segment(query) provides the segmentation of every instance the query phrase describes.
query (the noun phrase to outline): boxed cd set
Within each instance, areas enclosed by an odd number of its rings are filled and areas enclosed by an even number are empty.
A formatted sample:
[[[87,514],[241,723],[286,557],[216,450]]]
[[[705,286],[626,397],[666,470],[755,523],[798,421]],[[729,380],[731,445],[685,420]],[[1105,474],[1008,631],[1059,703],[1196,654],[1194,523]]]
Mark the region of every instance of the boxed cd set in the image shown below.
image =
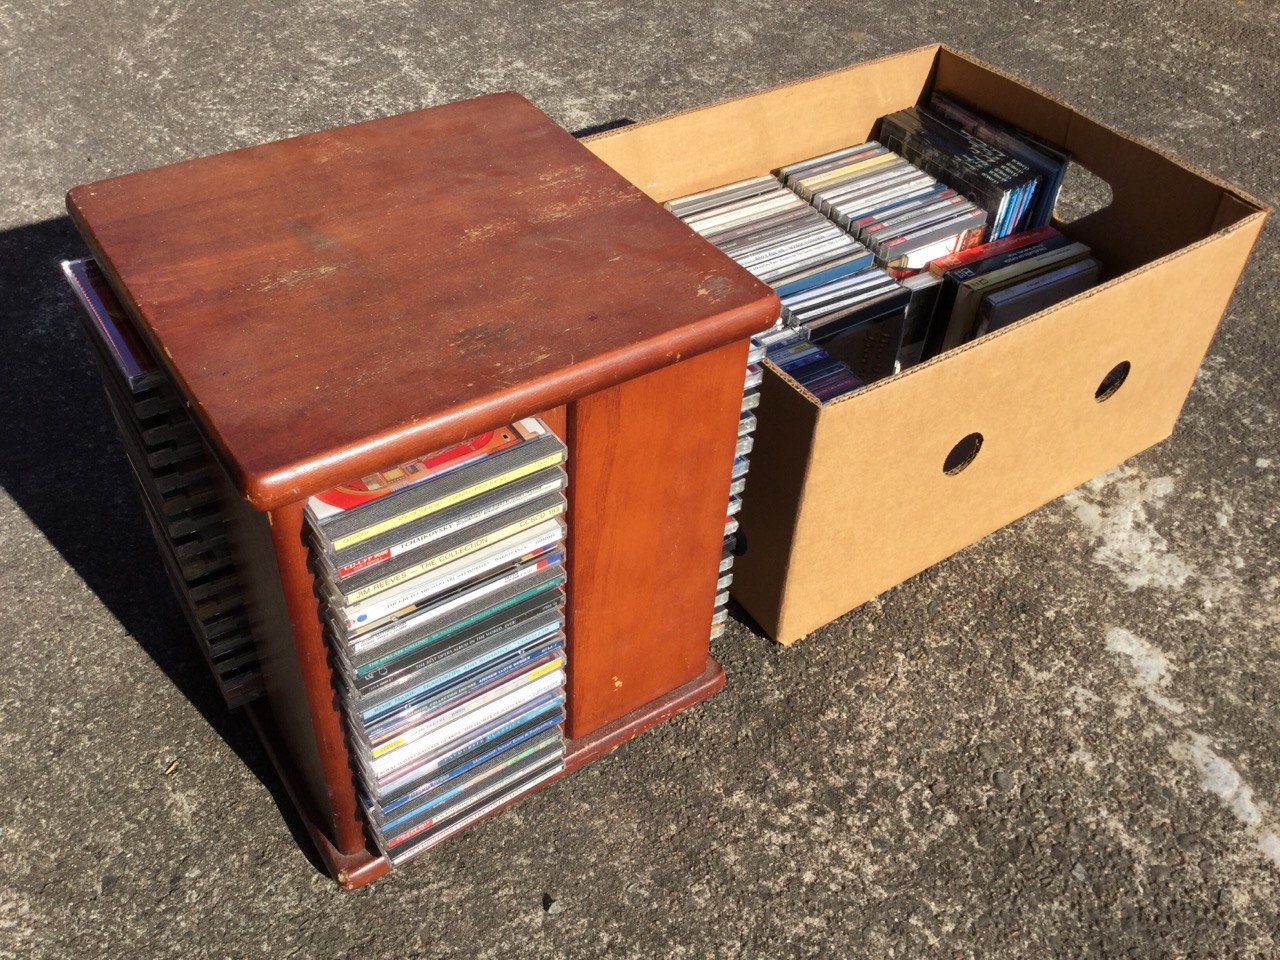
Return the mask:
[[[836,339],[815,343],[798,324],[799,342],[782,345],[764,360],[748,498],[741,509],[732,594],[767,632],[787,644],[1169,435],[1267,213],[1265,206],[1238,189],[1089,118],[1066,104],[945,46],[934,45],[593,136],[586,143],[602,159],[777,288],[785,306],[795,294],[787,284],[834,277],[833,302],[853,300],[853,259],[817,262],[808,277],[783,274],[794,246],[767,258],[768,243],[785,244],[808,214],[775,187],[786,181],[838,226],[885,211],[844,210],[845,201],[911,205],[895,223],[920,255],[896,262],[867,242],[880,232],[853,234],[903,287],[895,373],[829,396],[805,383],[805,362],[827,364],[814,347],[847,361]],[[1068,225],[1051,218],[1069,159],[1107,184],[1111,202]],[[953,232],[965,218],[936,219],[950,188],[986,214],[979,246]],[[765,205],[746,196],[784,196]],[[753,222],[768,233],[739,232]],[[720,195],[719,215],[705,204]]]

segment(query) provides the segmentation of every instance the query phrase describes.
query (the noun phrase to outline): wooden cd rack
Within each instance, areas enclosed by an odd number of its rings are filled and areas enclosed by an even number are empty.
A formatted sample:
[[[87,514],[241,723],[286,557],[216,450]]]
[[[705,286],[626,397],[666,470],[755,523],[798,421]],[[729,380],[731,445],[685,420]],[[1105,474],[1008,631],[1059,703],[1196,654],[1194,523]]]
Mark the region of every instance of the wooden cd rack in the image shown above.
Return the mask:
[[[258,670],[246,707],[332,875],[345,887],[362,886],[390,868],[364,831],[304,534],[304,506],[312,494],[526,416],[541,416],[568,446],[566,773],[717,691],[725,678],[708,647],[749,336],[777,317],[773,293],[702,241],[516,94],[500,94],[158,168],[75,188],[68,206],[129,326],[179,401],[202,451],[220,538],[229,550]],[[118,417],[128,415],[119,390],[108,390]]]

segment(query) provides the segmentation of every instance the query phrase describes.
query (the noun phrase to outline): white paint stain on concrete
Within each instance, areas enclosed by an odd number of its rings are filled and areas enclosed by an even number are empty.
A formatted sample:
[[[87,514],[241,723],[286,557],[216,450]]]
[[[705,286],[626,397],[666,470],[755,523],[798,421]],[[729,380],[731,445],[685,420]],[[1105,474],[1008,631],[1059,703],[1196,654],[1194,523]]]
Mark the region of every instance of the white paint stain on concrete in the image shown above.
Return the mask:
[[[1280,836],[1273,832],[1269,832],[1263,836],[1259,843],[1259,847],[1280,867]]]
[[[1078,748],[1068,755],[1068,760],[1083,767],[1088,774],[1092,775],[1096,773],[1097,762],[1092,753],[1087,750],[1082,748]]]
[[[1280,868],[1280,823],[1273,816],[1266,803],[1256,797],[1253,789],[1232,762],[1215,750],[1209,736],[1189,728],[1185,706],[1165,694],[1170,685],[1173,666],[1163,651],[1124,628],[1112,627],[1107,632],[1106,649],[1126,659],[1132,672],[1130,683],[1150,702],[1164,713],[1173,725],[1186,732],[1166,749],[1173,758],[1193,768],[1199,776],[1199,784],[1202,789],[1218,797],[1254,840],[1262,853]]]
[[[1200,785],[1202,789],[1217,796],[1241,824],[1256,837],[1258,848],[1280,868],[1280,838],[1275,831],[1278,825],[1272,822],[1266,803],[1255,798],[1253,788],[1246,782],[1233,764],[1214,750],[1208,737],[1192,731],[1183,739],[1169,746],[1169,752],[1173,757],[1194,767],[1200,775]]]
[[[1091,706],[1102,701],[1101,697],[1090,689],[1078,685],[1074,685],[1068,689],[1077,705],[1083,707],[1087,705]]]
[[[1239,821],[1249,827],[1259,827],[1263,815],[1254,799],[1252,787],[1245,783],[1232,763],[1213,750],[1208,737],[1198,733],[1191,733],[1186,739],[1170,746],[1169,751],[1175,758],[1188,762],[1196,768],[1201,778],[1200,784],[1203,789],[1218,796],[1231,810]]]
[[[1134,467],[1122,465],[1106,472],[1065,495],[1064,500],[1097,544],[1093,559],[1113,572],[1131,591],[1141,588],[1180,589],[1194,574],[1193,568],[1171,551],[1168,542],[1154,527],[1153,515],[1175,488],[1171,477],[1142,478]]]
[[[1182,714],[1185,709],[1182,704],[1168,697],[1162,691],[1169,687],[1171,666],[1167,657],[1156,647],[1126,629],[1116,627],[1107,632],[1106,650],[1127,657],[1134,674],[1130,682],[1152,703],[1172,714]]]

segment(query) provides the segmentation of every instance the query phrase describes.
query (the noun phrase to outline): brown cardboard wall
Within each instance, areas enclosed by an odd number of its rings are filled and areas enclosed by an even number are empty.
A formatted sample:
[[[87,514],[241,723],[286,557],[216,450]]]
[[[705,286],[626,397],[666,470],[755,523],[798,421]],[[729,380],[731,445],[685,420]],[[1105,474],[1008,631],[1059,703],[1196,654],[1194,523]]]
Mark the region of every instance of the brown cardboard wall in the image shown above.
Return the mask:
[[[1121,134],[997,70],[943,47],[928,47],[591,138],[588,147],[659,201],[733,181],[867,139],[880,117],[942,89],[1064,146],[1112,188],[1112,203],[1066,228],[1103,258],[1108,283],[978,341],[824,406],[768,365],[741,522],[747,548],[735,565],[734,596],[778,641],[789,643],[1170,434],[1265,216],[1265,207],[1229,185]],[[976,432],[983,441],[971,464],[952,476],[942,466],[956,442]],[[1094,398],[1102,379],[1122,360],[1131,364],[1126,382],[1104,403]]]
[[[779,620],[788,576],[786,571],[793,553],[798,513],[813,455],[819,417],[824,411],[783,374],[767,372],[761,386],[760,411],[768,411],[768,415],[758,419],[743,510],[751,508],[755,521],[740,528],[739,547],[741,553],[733,567],[734,580],[732,587],[736,595],[752,597],[751,614],[768,629]],[[786,469],[758,468],[760,449],[771,463],[788,465]]]
[[[656,200],[663,201],[768,171],[784,164],[865,140],[881,115],[915,104],[930,77],[938,47],[925,47],[701,108],[599,134],[583,141],[595,154]]]
[[[785,644],[798,638],[1170,434],[1261,221],[1255,219],[1176,258],[1151,267],[823,408],[819,415],[788,564],[778,575],[787,583],[772,634]],[[769,507],[751,486],[758,474],[794,469],[759,442],[741,518],[748,537],[758,537]],[[768,560],[750,552],[740,560],[742,581],[734,596],[764,624],[757,600],[746,588],[772,576],[752,567]],[[955,443],[976,431],[983,436],[982,446],[968,467],[949,477],[942,466]],[[1109,399],[1099,403],[1094,394],[1108,372],[1124,360],[1132,365],[1126,381]],[[787,414],[762,404],[758,413],[761,429],[782,430],[770,422]]]

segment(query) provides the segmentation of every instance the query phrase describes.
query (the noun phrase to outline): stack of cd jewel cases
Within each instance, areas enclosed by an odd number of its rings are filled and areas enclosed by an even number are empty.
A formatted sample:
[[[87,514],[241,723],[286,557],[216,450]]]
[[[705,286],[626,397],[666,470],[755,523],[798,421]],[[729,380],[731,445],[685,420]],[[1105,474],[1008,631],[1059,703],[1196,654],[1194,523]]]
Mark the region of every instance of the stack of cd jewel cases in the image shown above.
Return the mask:
[[[931,261],[981,242],[987,220],[987,211],[875,141],[849,147],[782,167],[774,173],[796,193],[859,240],[874,254],[877,264],[902,279],[924,268]]]
[[[987,239],[995,240],[1043,223],[1035,217],[1040,204],[1034,203],[1044,181],[1043,177],[1024,162],[991,143],[983,140],[923,107],[912,107],[884,117],[880,124],[880,136],[883,143],[922,168],[963,192],[987,211],[990,227]]]
[[[737,515],[742,508],[742,496],[750,463],[749,457],[754,441],[752,434],[756,426],[755,410],[760,402],[759,387],[763,378],[763,370],[759,363],[765,356],[765,346],[753,338],[749,348],[737,439],[729,489],[723,547],[719,567],[711,629],[711,640],[720,637],[726,630],[729,589],[732,582],[732,567],[739,526]]]
[[[170,583],[228,706],[241,706],[256,698],[262,691],[260,669],[249,628],[223,513],[217,469],[173,385],[137,333],[94,259],[64,261],[63,269],[82,309],[82,319],[100,369],[112,413],[116,419]]]
[[[565,446],[541,420],[527,419],[313,497],[307,507],[315,570],[367,818],[373,837],[394,865],[424,851],[563,770],[565,681],[564,614]]]
[[[824,403],[857,389],[864,385],[846,363],[831,356],[823,348],[803,339],[796,331],[789,330],[785,336],[773,340],[767,348],[767,358],[782,371],[792,377],[819,400]]]
[[[781,297],[857,274],[873,264],[870,251],[770,175],[763,175],[667,202],[670,211],[765,283],[770,284]]]
[[[760,176],[668,202],[667,208],[761,279],[773,285],[783,304],[779,325],[755,338],[766,349],[796,336],[819,343],[854,333],[902,307],[901,286],[883,270],[876,267],[868,249],[772,176]],[[825,401],[856,388],[869,378],[855,374],[846,362],[828,357],[829,362],[812,381],[814,395]],[[893,370],[889,369],[873,371],[876,376]]]

